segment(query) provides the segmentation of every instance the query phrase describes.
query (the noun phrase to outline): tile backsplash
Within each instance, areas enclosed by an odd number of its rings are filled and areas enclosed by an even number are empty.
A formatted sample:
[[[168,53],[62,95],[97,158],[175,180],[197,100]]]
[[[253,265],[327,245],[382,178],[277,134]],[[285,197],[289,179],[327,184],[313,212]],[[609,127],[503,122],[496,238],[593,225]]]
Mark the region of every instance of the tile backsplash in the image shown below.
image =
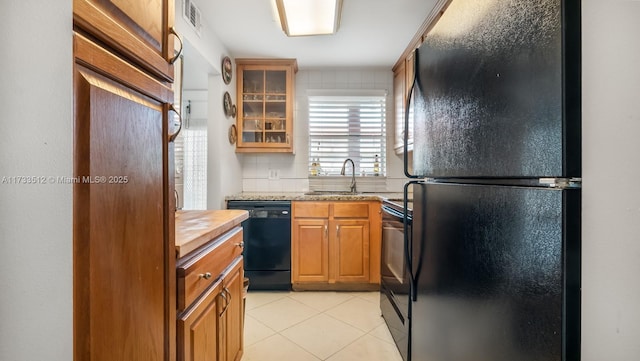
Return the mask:
[[[393,150],[394,131],[393,120],[394,113],[393,90],[393,72],[386,68],[354,68],[352,69],[314,69],[300,70],[296,75],[296,92],[294,108],[294,154],[244,154],[241,158],[243,177],[242,183],[244,192],[303,192],[321,187],[332,186],[330,177],[319,177],[309,178],[308,141],[308,117],[307,90],[328,89],[382,89],[387,91],[387,177],[366,177],[357,181],[359,191],[370,192],[401,192],[406,179],[402,172],[403,161],[401,156],[397,156]]]
[[[351,180],[351,176],[322,176],[318,177],[309,177],[309,189],[315,191],[334,191],[345,192],[350,191]],[[358,176],[355,177],[356,183],[356,191],[368,193],[375,192],[387,192],[387,188],[386,177],[374,177],[376,176],[362,177]]]

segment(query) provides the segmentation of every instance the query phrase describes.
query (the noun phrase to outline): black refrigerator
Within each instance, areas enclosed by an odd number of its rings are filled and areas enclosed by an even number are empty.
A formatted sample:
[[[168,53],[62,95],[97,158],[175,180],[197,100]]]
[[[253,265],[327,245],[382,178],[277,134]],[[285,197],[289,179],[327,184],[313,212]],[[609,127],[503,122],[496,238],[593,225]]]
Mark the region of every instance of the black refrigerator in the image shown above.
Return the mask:
[[[580,2],[568,0],[453,0],[415,53],[415,77],[406,114],[405,127],[413,126],[413,161],[405,156],[405,174],[411,178],[413,203],[412,236],[407,241],[407,263],[411,273],[410,361],[567,361],[580,359],[580,265],[581,159]]]

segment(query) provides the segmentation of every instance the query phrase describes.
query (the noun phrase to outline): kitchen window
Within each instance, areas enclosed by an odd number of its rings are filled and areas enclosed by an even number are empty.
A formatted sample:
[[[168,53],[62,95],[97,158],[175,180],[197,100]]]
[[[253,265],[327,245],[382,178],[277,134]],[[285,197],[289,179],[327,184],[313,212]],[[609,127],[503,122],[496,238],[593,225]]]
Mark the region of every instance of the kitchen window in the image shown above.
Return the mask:
[[[324,176],[339,175],[344,161],[348,158],[354,160],[356,175],[362,176],[386,175],[386,90],[333,91],[309,91],[308,95],[309,113],[309,164],[310,174]]]
[[[191,210],[202,210],[207,208],[207,123],[206,110],[207,102],[202,100],[187,100],[187,105],[183,107],[184,122],[182,130],[175,140],[175,185],[177,200],[177,208]]]

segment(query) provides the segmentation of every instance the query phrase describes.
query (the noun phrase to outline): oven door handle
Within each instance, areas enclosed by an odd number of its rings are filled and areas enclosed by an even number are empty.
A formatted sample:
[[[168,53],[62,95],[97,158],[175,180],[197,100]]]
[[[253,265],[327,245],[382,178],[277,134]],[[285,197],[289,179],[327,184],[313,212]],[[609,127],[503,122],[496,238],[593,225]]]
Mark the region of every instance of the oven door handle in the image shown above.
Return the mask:
[[[403,219],[403,213],[400,212],[390,207],[383,205],[382,207],[382,211],[386,214],[391,216],[395,218],[397,218],[397,220],[402,221]]]

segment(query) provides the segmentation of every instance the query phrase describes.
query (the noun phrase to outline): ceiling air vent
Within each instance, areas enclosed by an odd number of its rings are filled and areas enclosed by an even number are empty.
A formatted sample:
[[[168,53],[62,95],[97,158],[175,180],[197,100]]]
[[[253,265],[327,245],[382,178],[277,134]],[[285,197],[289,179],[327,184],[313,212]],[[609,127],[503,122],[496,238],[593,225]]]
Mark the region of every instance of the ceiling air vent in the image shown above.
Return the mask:
[[[198,36],[201,36],[201,30],[202,26],[201,17],[201,12],[195,5],[192,0],[182,0],[183,17],[194,29]]]

